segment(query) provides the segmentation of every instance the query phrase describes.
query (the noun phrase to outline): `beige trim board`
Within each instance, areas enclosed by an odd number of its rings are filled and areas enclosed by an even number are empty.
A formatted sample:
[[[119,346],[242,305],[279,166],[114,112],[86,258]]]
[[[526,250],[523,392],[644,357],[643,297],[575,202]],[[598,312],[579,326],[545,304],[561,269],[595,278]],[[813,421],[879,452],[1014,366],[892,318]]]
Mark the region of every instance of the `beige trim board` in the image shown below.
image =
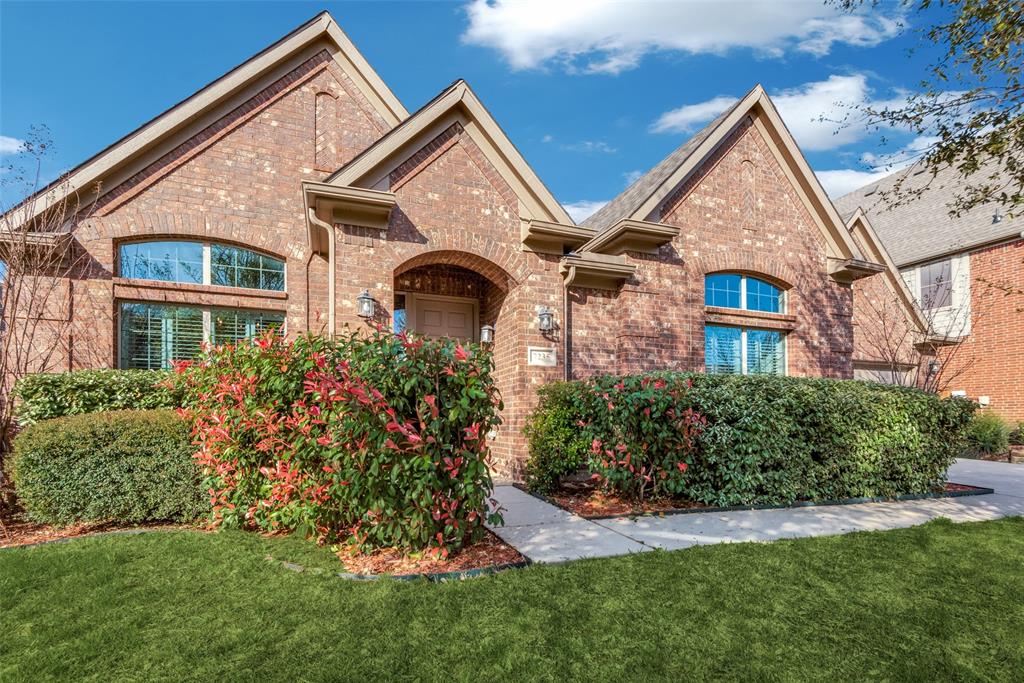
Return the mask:
[[[679,227],[650,222],[628,219],[624,219],[615,224],[608,230],[590,240],[581,250],[610,255],[620,255],[628,251],[653,254],[663,245],[671,242],[680,232]]]
[[[312,209],[317,216],[325,216],[328,222],[334,224],[340,223],[372,228],[380,230],[387,230],[391,212],[398,202],[393,193],[361,188],[341,187],[318,182],[304,181],[302,187],[307,208]]]
[[[534,252],[563,255],[566,248],[574,250],[579,248],[595,236],[595,231],[584,227],[534,219],[522,222],[521,231],[522,244]]]
[[[392,170],[419,150],[455,122],[459,123],[512,188],[521,202],[521,218],[536,219],[573,226],[574,222],[535,173],[466,83],[459,80],[328,179],[330,184],[358,187],[380,187]]]
[[[927,334],[929,326],[925,317],[919,308],[913,296],[881,241],[878,237],[864,211],[859,207],[846,223],[850,234],[864,252],[866,256],[884,265],[883,276],[887,285],[901,303],[908,320],[923,334]]]
[[[206,127],[213,121],[253,96],[261,89],[321,50],[328,49],[337,63],[349,76],[388,125],[395,126],[409,114],[328,13],[322,12],[278,41],[72,170],[66,177],[40,190],[33,201],[27,201],[13,211],[21,210],[23,215],[17,217],[19,224],[32,220],[49,207],[69,196],[79,193],[92,197],[97,183],[101,183],[99,195],[116,186],[149,163]]]
[[[624,257],[585,252],[583,253],[565,255],[560,262],[560,272],[564,279],[565,286],[570,286],[612,290],[616,289],[632,276],[636,270],[636,265],[627,264]]]

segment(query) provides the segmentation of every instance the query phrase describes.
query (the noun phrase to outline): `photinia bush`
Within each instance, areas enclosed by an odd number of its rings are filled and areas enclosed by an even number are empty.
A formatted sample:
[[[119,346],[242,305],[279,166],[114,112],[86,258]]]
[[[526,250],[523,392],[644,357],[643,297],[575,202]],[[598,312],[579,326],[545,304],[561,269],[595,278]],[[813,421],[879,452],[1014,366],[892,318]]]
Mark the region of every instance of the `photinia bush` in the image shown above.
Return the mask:
[[[290,530],[325,541],[347,541],[361,549],[388,546],[433,550],[442,557],[483,533],[483,522],[501,523],[501,516],[488,501],[493,486],[488,467],[488,436],[499,424],[500,399],[491,377],[493,365],[489,353],[477,346],[465,347],[451,340],[433,340],[376,330],[369,334],[350,333],[333,340],[307,335],[290,342],[271,333],[249,342],[209,349],[199,361],[179,367],[178,382],[185,385],[186,405],[212,501],[214,524],[271,531]]]
[[[590,469],[605,487],[639,500],[649,497],[680,495],[685,491],[687,471],[692,463],[696,437],[706,423],[704,417],[685,404],[692,381],[679,376],[654,377],[646,376],[629,376],[619,378],[599,377],[591,386],[587,403],[591,408],[589,419],[580,422],[590,440]]]

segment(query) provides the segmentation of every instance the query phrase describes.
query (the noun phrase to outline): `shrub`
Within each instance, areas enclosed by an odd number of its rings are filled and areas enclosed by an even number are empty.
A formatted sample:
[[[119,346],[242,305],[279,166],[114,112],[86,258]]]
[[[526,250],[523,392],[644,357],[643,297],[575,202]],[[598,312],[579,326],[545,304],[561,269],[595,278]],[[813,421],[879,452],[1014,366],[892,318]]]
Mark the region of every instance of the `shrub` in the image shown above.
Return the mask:
[[[61,525],[79,522],[116,521],[133,523],[159,520],[192,521],[210,510],[207,498],[201,487],[199,466],[194,462],[188,424],[170,409],[144,411],[116,411],[72,416],[43,421],[26,428],[15,440],[13,456],[8,463],[17,494],[30,520]]]
[[[579,401],[580,393],[575,383],[555,382],[540,386],[538,393],[540,401],[544,408],[531,414],[525,428],[529,446],[529,456],[525,470],[525,479],[531,489],[541,492],[548,492],[557,485],[561,477],[575,473],[587,465],[591,445],[579,437],[582,422],[589,412]]]
[[[181,405],[179,395],[164,383],[171,373],[164,371],[124,370],[101,369],[61,373],[34,374],[19,378],[13,393],[20,402],[17,411],[19,423],[24,426],[43,420],[72,415],[104,411],[134,409],[176,408]]]
[[[994,412],[984,411],[976,415],[970,427],[969,434],[969,440],[970,448],[978,453],[995,455],[1004,453],[1009,450],[1011,430],[1010,426],[1004,419]]]
[[[378,330],[365,337],[353,333],[334,340],[305,335],[291,343],[271,334],[254,341],[209,350],[197,365],[182,369],[181,379],[189,394],[187,413],[192,417],[216,524],[265,530],[291,530],[326,541],[348,541],[359,547],[398,546],[433,549],[441,556],[482,534],[484,521],[500,522],[500,515],[488,511],[487,499],[493,487],[488,468],[488,434],[499,425],[500,400],[491,377],[492,357],[480,347],[467,349],[455,342],[398,336]]]
[[[791,377],[658,373],[643,376],[601,377],[587,381],[566,383],[558,392],[559,404],[581,406],[577,432],[560,443],[563,450],[592,449],[589,466],[605,486],[636,497],[649,494],[679,496],[709,505],[786,504],[799,500],[825,500],[928,492],[943,482],[946,469],[962,451],[974,404],[964,399],[941,399],[920,391],[865,382]],[[625,471],[610,472],[601,459],[609,459],[609,444],[613,453],[642,453],[643,474],[635,457],[630,460],[636,472]],[[551,402],[543,398],[530,424],[542,422]],[[541,449],[535,433],[531,433],[531,463]]]
[[[1009,444],[1017,446],[1024,445],[1024,421],[1019,422],[1014,430],[1009,433]]]

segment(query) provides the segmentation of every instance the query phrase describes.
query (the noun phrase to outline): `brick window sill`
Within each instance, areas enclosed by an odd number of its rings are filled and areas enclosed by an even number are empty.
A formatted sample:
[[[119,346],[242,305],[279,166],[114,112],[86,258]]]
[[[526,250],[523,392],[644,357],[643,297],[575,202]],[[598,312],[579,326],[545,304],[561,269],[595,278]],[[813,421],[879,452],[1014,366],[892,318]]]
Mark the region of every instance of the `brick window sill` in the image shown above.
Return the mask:
[[[706,323],[750,327],[788,331],[796,330],[797,324],[796,315],[744,310],[712,306],[706,306],[705,311],[705,317]]]
[[[193,303],[197,305],[230,306],[240,305],[247,306],[261,305],[271,309],[283,309],[288,296],[287,292],[261,290],[233,287],[156,281],[114,277],[113,281],[115,298],[162,301],[174,301],[180,303]]]

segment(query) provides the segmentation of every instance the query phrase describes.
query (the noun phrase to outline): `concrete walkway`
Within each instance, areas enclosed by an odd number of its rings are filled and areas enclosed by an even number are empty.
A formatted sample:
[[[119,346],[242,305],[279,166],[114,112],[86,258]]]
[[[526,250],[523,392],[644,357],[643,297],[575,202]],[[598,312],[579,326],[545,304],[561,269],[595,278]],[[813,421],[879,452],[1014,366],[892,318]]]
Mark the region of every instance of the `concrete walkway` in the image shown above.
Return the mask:
[[[697,513],[590,521],[562,510],[508,485],[496,486],[494,496],[504,508],[505,525],[491,530],[533,561],[552,563],[591,557],[606,557],[659,548],[673,550],[700,544],[752,541],[770,541],[778,539],[841,534],[856,531],[885,530],[919,525],[941,516],[959,522],[991,520],[1006,516],[1024,516],[1024,465],[959,459],[950,469],[949,478],[952,482],[993,488],[996,492],[990,495],[905,501],[765,510]]]

